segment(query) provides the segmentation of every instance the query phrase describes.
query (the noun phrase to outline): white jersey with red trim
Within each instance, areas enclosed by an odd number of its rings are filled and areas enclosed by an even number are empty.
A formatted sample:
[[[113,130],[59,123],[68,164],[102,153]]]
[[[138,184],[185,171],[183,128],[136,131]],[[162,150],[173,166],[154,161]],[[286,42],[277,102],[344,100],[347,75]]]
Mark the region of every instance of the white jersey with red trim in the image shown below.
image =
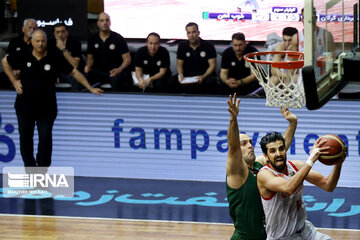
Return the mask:
[[[271,197],[267,198],[261,196],[265,215],[266,223],[266,230],[268,238],[266,239],[272,239],[285,238],[295,234],[301,231],[304,225],[306,218],[306,212],[305,205],[302,199],[303,191],[303,184],[301,184],[295,192],[291,195],[281,192],[274,193]],[[298,170],[294,164],[290,161],[285,164],[287,169],[286,174],[278,172],[272,169],[268,165],[263,167],[260,171],[270,171],[274,173],[277,177],[281,177],[288,180],[295,175]]]
[[[325,44],[325,29],[320,27],[318,27],[315,31],[314,29],[315,49],[315,56],[320,56],[326,51]],[[304,46],[305,42],[304,33],[304,28],[303,30],[298,32],[298,51],[303,52],[304,52]]]
[[[316,78],[318,78],[323,74],[325,69],[322,69],[321,64],[321,63],[317,61],[322,57],[326,50],[325,35],[325,29],[320,27],[318,27],[314,32],[314,38],[315,40],[314,45],[315,43],[314,49],[315,47],[314,57],[316,60],[316,64],[314,65],[314,69]],[[300,52],[304,52],[304,45],[305,41],[304,34],[304,28],[303,30],[298,32],[298,51]]]

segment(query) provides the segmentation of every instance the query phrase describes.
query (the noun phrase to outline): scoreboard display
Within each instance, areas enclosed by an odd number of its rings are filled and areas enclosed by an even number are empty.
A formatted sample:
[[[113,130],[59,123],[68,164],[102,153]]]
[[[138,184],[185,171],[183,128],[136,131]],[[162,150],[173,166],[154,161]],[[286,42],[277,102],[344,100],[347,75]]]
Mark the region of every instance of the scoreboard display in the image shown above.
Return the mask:
[[[238,32],[243,32],[249,41],[266,41],[269,34],[275,33],[281,37],[283,27],[294,27],[299,30],[303,29],[303,25],[301,21],[301,11],[304,6],[304,0],[224,0],[220,1],[216,0],[175,0],[104,0],[105,11],[111,16],[112,22],[112,29],[127,38],[143,39],[151,32],[158,32],[163,39],[186,39],[185,25],[189,22],[195,22],[199,25],[200,35],[203,39],[212,40],[230,40],[233,33]],[[329,29],[333,34],[336,42],[342,41],[342,37],[337,34],[339,23],[343,21],[341,8],[334,7],[327,15],[325,7],[327,0],[314,1],[314,5],[316,9],[318,25],[325,28],[325,21],[329,23]],[[352,7],[358,0],[347,0],[345,3],[344,24],[348,32],[345,37],[345,42],[350,42],[352,39],[352,23],[354,20]]]

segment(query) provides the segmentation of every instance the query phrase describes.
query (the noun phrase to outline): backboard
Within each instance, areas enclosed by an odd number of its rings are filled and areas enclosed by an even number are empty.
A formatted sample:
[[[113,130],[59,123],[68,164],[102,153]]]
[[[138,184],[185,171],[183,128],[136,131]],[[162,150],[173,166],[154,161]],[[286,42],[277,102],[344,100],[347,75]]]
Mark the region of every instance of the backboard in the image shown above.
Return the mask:
[[[304,87],[306,98],[306,107],[311,110],[320,108],[342,89],[351,79],[344,77],[344,73],[348,68],[344,70],[344,62],[351,63],[352,67],[356,66],[360,67],[359,61],[352,61],[354,57],[354,50],[358,43],[358,19],[357,17],[358,9],[354,10],[354,6],[358,6],[359,0],[319,0],[315,2],[312,0],[305,0],[302,18],[304,25],[303,35],[311,37],[303,38],[299,37],[299,52],[303,46],[305,62],[304,67],[302,71]]]

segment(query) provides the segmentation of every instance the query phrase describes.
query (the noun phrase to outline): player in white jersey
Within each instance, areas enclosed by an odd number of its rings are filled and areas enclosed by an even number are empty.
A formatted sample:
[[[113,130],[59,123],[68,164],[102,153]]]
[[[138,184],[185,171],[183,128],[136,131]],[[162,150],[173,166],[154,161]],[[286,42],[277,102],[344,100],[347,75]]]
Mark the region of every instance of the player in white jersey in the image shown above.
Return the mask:
[[[314,65],[315,69],[315,74],[317,79],[325,72],[326,68],[326,62],[331,62],[336,58],[336,54],[334,41],[333,36],[330,32],[323,28],[319,27],[316,24],[317,20],[316,11],[313,7],[313,18],[312,20],[314,32],[314,55],[316,60],[316,64]],[[305,43],[304,30],[303,28],[298,34],[298,36],[294,37],[293,40],[294,44],[296,43],[299,52],[304,52]],[[301,14],[301,21],[304,22],[304,9],[302,9]]]
[[[321,154],[326,154],[329,148],[321,146],[327,141],[318,139],[313,145],[309,159],[305,162],[299,161],[292,161],[287,162],[284,138],[280,133],[274,132],[268,134],[262,138],[260,143],[263,153],[269,164],[258,172],[257,182],[265,214],[267,239],[272,240],[278,239],[285,240],[323,240],[332,238],[317,231],[313,225],[306,219],[306,212],[305,205],[302,198],[303,190],[303,182],[305,179],[311,183],[327,191],[331,192],[335,189],[340,175],[342,163],[346,156],[346,151],[344,154],[343,160],[334,166],[333,171],[326,177],[319,173],[311,169],[313,165]]]
[[[272,67],[271,71],[272,77],[271,75],[270,81],[276,86],[278,85],[281,78],[287,86],[292,82],[294,82],[299,85],[302,81],[301,80],[301,75],[298,69],[289,69],[289,70]],[[275,51],[281,51],[279,52],[290,51],[297,51],[297,46],[298,40],[297,42],[298,31],[296,28],[290,27],[285,27],[282,32],[283,41],[276,46]],[[289,57],[285,54],[274,54],[273,60],[274,62],[287,61],[292,61],[298,59],[293,59]],[[294,75],[294,71],[297,71]],[[293,74],[294,78],[292,79]]]
[[[333,36],[330,32],[323,28],[317,26],[316,23],[317,21],[316,10],[317,9],[313,8],[313,18],[312,20],[314,32],[315,48],[315,52],[316,56],[320,56],[327,51],[328,52],[334,53],[335,49],[335,46]],[[297,40],[298,46],[298,51],[303,52],[304,52],[304,29],[302,29],[299,33],[298,40],[294,39],[295,41]],[[301,20],[303,23],[304,19],[304,9],[302,9],[301,14]]]
[[[302,228],[304,222],[306,218],[306,213],[303,201],[302,200],[303,189],[303,185],[301,184],[292,195],[286,193],[280,192],[275,193],[269,198],[262,197],[262,203],[264,211],[267,217],[266,221],[272,224],[268,224],[266,229],[268,236],[288,236]],[[280,177],[286,179],[284,180],[289,180],[298,170],[294,164],[290,161],[286,163],[287,173],[288,174],[284,174],[275,170],[268,166],[265,166],[261,169],[265,169],[273,173],[276,177]],[[297,211],[278,211],[278,209],[297,209]],[[280,228],[279,225],[285,226]]]
[[[325,35],[326,31],[324,28],[318,27],[314,30],[315,48],[315,56],[321,56],[325,51],[326,53],[325,40]],[[305,37],[304,36],[304,29],[303,28],[300,32],[299,30],[298,36],[297,36],[299,44],[298,45],[298,51],[303,52],[304,52]],[[331,34],[330,32],[327,33]]]

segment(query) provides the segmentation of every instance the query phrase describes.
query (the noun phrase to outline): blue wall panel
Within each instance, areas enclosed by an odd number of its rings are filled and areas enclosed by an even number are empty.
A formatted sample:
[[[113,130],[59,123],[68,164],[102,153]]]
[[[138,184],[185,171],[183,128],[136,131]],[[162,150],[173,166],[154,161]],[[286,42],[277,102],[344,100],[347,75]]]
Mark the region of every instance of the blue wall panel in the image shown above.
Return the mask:
[[[108,94],[97,96],[86,93],[66,93],[60,92],[58,96],[59,113],[54,126],[53,135],[53,166],[74,166],[76,176],[95,176],[110,177],[215,181],[224,181],[227,152],[226,134],[229,118],[225,97],[164,96],[125,94]],[[360,103],[353,101],[338,101],[332,100],[320,110],[312,111],[305,109],[291,110],[299,117],[294,146],[288,151],[288,160],[306,160],[308,156],[304,144],[311,133],[319,136],[330,133],[344,136],[348,139],[349,155],[344,164],[339,186],[360,187],[359,135],[360,127]],[[250,137],[257,136],[255,147],[256,155],[262,154],[259,144],[261,137],[271,130],[284,132],[288,124],[277,108],[265,107],[265,99],[244,99],[240,102],[239,125],[241,130],[247,133]],[[0,96],[0,110],[1,118],[0,135],[14,143],[16,148],[15,158],[8,159],[8,144],[0,141],[0,166],[23,166],[20,153],[16,118],[13,107],[15,93],[10,91],[1,91]],[[333,169],[318,162],[313,168],[326,175]],[[174,132],[168,140],[167,147],[165,133],[155,134],[163,128]],[[309,144],[313,143],[316,139],[310,139]],[[10,126],[14,126],[14,131],[10,131]]]

